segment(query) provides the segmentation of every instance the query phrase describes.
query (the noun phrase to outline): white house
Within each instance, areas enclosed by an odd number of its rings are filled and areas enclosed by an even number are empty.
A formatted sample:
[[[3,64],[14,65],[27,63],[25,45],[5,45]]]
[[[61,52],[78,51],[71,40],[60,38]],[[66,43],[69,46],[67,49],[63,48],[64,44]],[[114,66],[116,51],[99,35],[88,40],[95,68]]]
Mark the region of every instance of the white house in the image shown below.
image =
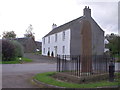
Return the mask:
[[[49,36],[43,38],[42,48],[43,46],[42,51],[42,55],[48,55],[48,51],[49,52],[51,57],[52,51],[55,57],[58,53],[59,54],[62,55],[60,54],[65,55],[70,55],[70,29],[67,29],[65,30],[51,35],[47,35]]]
[[[86,6],[83,11],[83,16],[80,17],[69,22],[57,27],[57,25],[55,24],[52,25],[52,30],[46,35],[42,38],[42,55],[48,56],[47,55],[56,57],[58,53],[58,55],[81,55],[83,50],[86,48],[87,51],[88,47],[87,49],[87,43],[91,49],[91,54],[94,55],[102,55],[104,52],[104,32],[91,16],[91,10],[90,8]],[[91,40],[89,41],[89,37],[91,37]],[[88,38],[87,39],[83,39],[83,36],[84,36],[84,38]],[[85,32],[84,31],[86,31],[86,36],[85,36]],[[88,30],[90,34],[87,33]],[[89,43],[88,42],[91,42],[91,44]],[[84,33],[84,35],[83,35],[83,31]],[[85,43],[84,40],[85,40],[86,40]],[[85,44],[86,47],[84,47]],[[84,43],[83,45],[83,41]]]

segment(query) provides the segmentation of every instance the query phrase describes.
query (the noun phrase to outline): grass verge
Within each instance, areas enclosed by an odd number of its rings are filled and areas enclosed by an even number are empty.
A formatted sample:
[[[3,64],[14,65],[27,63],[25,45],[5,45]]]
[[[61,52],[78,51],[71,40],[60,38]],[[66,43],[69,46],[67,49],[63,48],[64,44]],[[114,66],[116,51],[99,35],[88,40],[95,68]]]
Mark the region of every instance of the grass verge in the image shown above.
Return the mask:
[[[0,61],[0,64],[17,64],[21,63],[19,60],[19,58],[15,58],[17,59],[13,61]],[[32,60],[24,57],[20,58],[22,59],[22,62],[32,62]]]
[[[93,82],[86,84],[81,84],[71,83],[60,81],[58,81],[51,77],[54,73],[55,75],[55,72],[48,72],[44,73],[41,73],[34,76],[34,80],[35,79],[41,82],[48,84],[57,86],[61,87],[72,88],[94,88],[98,87],[113,86],[118,86],[120,83],[120,79],[115,80],[115,82],[103,81],[97,82]]]

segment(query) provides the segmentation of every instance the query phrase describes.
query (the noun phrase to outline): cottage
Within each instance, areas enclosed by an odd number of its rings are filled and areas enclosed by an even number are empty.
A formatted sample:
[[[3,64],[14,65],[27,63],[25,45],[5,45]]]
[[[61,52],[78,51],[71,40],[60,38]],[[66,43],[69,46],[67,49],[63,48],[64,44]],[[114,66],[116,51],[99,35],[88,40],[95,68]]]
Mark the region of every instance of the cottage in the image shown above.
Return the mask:
[[[58,55],[56,54],[63,55],[102,55],[104,52],[104,32],[91,16],[91,9],[89,7],[85,6],[85,8],[83,10],[83,16],[80,17],[62,25],[57,27],[57,25],[55,24],[52,25],[52,31],[51,31],[46,35],[42,38],[42,55],[48,56],[47,55],[56,57]]]
[[[26,38],[15,38],[14,40],[18,41],[23,47],[24,51],[24,53],[32,53],[36,51],[36,44],[33,38],[29,37],[24,37]]]

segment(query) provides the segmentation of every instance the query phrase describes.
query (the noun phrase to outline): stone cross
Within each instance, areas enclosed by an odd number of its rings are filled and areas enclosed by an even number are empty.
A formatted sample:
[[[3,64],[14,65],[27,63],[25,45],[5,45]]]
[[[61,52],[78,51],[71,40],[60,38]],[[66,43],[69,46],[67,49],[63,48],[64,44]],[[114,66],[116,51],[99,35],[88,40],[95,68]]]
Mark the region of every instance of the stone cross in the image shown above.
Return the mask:
[[[87,20],[83,20],[82,24],[81,37],[81,66],[82,64],[81,69],[82,73],[88,73],[92,72],[92,36],[91,25],[89,21]]]

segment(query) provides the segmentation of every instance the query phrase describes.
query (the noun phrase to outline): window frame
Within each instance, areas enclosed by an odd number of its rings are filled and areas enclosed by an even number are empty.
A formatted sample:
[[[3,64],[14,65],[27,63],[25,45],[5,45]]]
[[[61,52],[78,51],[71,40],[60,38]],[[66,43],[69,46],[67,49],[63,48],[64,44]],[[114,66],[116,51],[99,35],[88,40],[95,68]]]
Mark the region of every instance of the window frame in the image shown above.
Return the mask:
[[[48,43],[50,43],[50,36],[48,36]]]
[[[62,53],[65,54],[65,46],[62,46]]]
[[[43,44],[45,44],[45,38],[43,38]]]
[[[65,38],[65,31],[63,31],[62,35],[62,39],[64,42]]]
[[[57,32],[55,35],[55,42],[57,42]]]

